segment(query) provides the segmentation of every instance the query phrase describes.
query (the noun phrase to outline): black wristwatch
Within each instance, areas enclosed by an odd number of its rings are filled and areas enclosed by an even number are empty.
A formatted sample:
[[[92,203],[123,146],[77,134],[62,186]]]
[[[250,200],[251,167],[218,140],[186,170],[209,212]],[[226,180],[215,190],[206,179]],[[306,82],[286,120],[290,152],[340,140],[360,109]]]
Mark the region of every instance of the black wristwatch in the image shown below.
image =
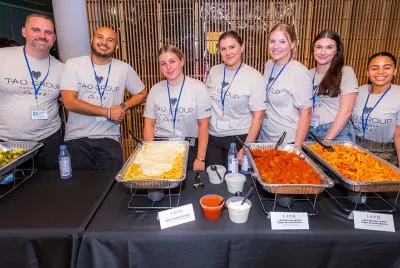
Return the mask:
[[[128,108],[124,102],[120,104],[119,107],[123,109],[123,110],[127,110]]]

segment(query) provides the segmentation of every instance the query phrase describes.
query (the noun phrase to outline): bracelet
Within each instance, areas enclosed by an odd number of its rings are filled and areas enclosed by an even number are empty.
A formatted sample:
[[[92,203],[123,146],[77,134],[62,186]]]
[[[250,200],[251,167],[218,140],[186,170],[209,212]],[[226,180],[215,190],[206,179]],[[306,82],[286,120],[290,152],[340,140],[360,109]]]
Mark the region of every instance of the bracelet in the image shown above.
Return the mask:
[[[196,160],[203,162],[205,162],[205,160],[200,158],[200,156],[199,158],[197,155]]]
[[[109,119],[110,121],[111,117],[111,109],[109,108],[107,108],[107,119]]]

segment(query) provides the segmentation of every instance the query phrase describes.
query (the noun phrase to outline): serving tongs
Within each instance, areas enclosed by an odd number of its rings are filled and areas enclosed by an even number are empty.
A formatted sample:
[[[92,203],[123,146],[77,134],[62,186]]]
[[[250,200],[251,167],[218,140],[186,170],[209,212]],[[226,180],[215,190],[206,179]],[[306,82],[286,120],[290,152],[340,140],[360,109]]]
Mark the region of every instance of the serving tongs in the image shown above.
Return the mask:
[[[315,136],[317,135],[315,135],[311,132],[309,132],[310,136],[312,136],[313,139],[319,144],[323,147],[323,151],[327,150],[329,152],[334,152],[334,148],[333,147],[329,145],[325,145],[320,139]]]
[[[248,149],[250,153],[253,158],[258,157],[262,157],[260,156],[254,155],[251,148],[239,138],[240,137],[236,135],[236,139],[238,140],[240,144]]]
[[[128,132],[134,140],[142,146],[143,146],[143,142],[138,138],[134,135],[133,134],[131,130],[128,131]]]
[[[285,130],[282,135],[279,139],[275,146],[275,149],[278,149],[279,146],[282,145],[283,142],[287,133]]]

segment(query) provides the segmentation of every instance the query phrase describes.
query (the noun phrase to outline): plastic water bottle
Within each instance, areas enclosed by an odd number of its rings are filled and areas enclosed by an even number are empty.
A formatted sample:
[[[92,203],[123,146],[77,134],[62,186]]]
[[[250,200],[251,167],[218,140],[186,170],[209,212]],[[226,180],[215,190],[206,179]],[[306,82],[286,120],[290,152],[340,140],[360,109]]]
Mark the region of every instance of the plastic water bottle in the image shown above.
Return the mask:
[[[238,154],[236,147],[236,143],[231,143],[230,145],[230,149],[228,153],[228,172],[233,173],[237,173],[238,171],[238,165],[237,152]]]
[[[68,179],[72,177],[71,159],[69,154],[66,148],[66,145],[61,145],[60,147],[59,160],[60,174],[62,179]]]
[[[250,165],[249,160],[246,153],[245,149],[243,149],[242,160],[241,169],[241,173],[244,174],[250,174]],[[251,142],[247,141],[244,143],[247,145]]]

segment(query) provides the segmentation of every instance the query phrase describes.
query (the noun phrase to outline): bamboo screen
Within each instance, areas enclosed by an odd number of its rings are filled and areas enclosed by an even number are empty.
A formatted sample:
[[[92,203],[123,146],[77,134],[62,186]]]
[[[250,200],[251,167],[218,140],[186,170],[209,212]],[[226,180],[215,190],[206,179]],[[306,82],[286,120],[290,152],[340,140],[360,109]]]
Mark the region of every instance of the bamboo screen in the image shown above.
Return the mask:
[[[297,59],[311,69],[315,65],[311,52],[311,42],[318,32],[324,29],[336,30],[341,36],[345,47],[345,64],[353,67],[357,75],[359,84],[363,85],[367,82],[366,65],[368,57],[378,51],[389,51],[399,59],[400,53],[400,1],[393,0],[264,0],[156,0],[87,0],[88,21],[91,35],[97,27],[106,26],[114,28],[119,36],[119,46],[115,57],[130,64],[136,71],[148,90],[156,83],[162,80],[156,56],[157,49],[164,44],[173,44],[182,49],[186,56],[185,71],[186,75],[205,81],[208,70],[220,61],[215,47],[220,33],[230,29],[238,31],[244,39],[246,47],[243,57],[245,62],[262,73],[264,64],[268,60],[267,45],[269,31],[276,23],[285,22],[294,25],[299,39]],[[130,138],[129,131],[138,137],[142,137],[143,117],[143,105],[132,110],[122,124],[121,131],[125,158],[131,154],[134,144]],[[400,80],[397,76],[394,83],[399,84]]]

